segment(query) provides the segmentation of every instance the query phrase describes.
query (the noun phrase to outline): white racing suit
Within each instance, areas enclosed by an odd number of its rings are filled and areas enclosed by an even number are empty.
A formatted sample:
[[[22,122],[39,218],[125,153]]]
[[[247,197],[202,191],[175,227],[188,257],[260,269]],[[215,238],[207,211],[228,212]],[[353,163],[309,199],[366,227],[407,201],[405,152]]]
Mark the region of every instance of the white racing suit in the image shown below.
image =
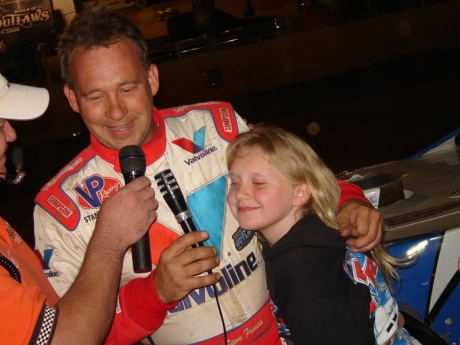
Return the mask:
[[[220,267],[213,269],[222,275],[217,285],[219,301],[222,307],[229,344],[280,344],[276,322],[271,310],[267,292],[264,263],[253,232],[239,230],[237,222],[230,213],[226,203],[227,173],[225,154],[227,144],[241,131],[248,130],[243,120],[235,114],[230,104],[218,102],[207,103],[162,110],[154,109],[153,116],[159,128],[154,138],[142,147],[146,155],[147,167],[145,175],[151,179],[159,203],[158,218],[149,231],[153,269],[157,265],[161,251],[183,233],[175,217],[166,204],[154,180],[154,175],[166,169],[171,169],[185,197],[197,228],[207,230],[211,235],[206,244],[215,247],[221,260]],[[125,184],[119,168],[118,152],[104,147],[92,137],[91,145],[60,171],[38,194],[34,214],[36,248],[43,257],[45,273],[60,296],[66,292],[77,276],[102,202]],[[164,324],[151,336],[156,344],[224,344],[223,327],[212,288],[205,287],[193,291],[174,308],[168,311]],[[134,279],[148,275],[133,273],[131,251],[124,258],[121,285],[129,284]],[[118,313],[124,313],[123,306],[132,296],[126,293],[119,297]],[[121,343],[123,338],[108,337],[108,342]],[[136,315],[126,315],[128,328],[130,318]],[[134,321],[142,324],[143,319]]]

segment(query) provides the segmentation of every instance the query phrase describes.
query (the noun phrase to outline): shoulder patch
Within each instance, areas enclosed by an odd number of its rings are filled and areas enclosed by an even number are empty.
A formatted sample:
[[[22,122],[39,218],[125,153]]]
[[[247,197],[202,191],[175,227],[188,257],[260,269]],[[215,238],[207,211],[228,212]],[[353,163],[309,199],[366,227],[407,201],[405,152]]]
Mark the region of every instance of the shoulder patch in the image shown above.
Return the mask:
[[[90,146],[84,150],[68,164],[54,177],[46,184],[42,188],[35,199],[35,203],[41,207],[62,224],[69,230],[72,231],[77,227],[80,217],[80,213],[78,207],[63,191],[61,187],[62,183],[70,176],[75,173],[91,159],[96,154]]]
[[[165,119],[169,117],[180,117],[193,110],[206,110],[211,113],[217,132],[224,140],[229,141],[233,140],[238,134],[238,126],[235,112],[231,104],[227,102],[208,102],[204,103],[200,103],[162,110],[162,113]]]
[[[236,232],[232,235],[232,239],[233,239],[235,244],[235,248],[239,251],[240,251],[248,245],[251,241],[255,233],[254,231],[245,230],[240,227],[239,227]]]

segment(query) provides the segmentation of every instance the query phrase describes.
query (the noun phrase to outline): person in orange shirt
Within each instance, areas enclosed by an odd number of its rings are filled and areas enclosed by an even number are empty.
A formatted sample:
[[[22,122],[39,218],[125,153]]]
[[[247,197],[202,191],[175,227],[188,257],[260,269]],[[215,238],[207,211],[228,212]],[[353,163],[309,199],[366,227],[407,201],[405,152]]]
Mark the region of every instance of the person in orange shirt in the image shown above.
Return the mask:
[[[4,219],[0,217],[0,344],[99,344],[104,342],[109,331],[117,332],[118,327],[127,330],[128,338],[119,339],[118,343],[132,343],[151,333],[161,325],[167,310],[173,306],[161,302],[155,292],[153,279],[140,281],[136,287],[142,303],[121,306],[116,304],[123,258],[127,248],[141,238],[156,218],[158,203],[154,197],[154,191],[148,178],[140,177],[131,182],[106,200],[100,211],[94,233],[88,246],[83,264],[76,280],[67,293],[60,300],[44,274],[39,259],[21,237]],[[19,182],[6,173],[6,152],[8,144],[16,139],[16,133],[8,120],[30,120],[41,116],[48,106],[49,95],[46,89],[10,83],[0,74],[0,182]],[[191,244],[203,241],[207,236],[206,232],[200,231],[181,238],[172,245],[173,249],[185,251]],[[146,319],[150,324],[149,330],[127,321],[119,308],[124,308],[127,313],[139,313],[143,319],[142,326],[146,325]],[[203,267],[203,271],[213,268],[217,263],[210,254],[212,260],[208,260]]]

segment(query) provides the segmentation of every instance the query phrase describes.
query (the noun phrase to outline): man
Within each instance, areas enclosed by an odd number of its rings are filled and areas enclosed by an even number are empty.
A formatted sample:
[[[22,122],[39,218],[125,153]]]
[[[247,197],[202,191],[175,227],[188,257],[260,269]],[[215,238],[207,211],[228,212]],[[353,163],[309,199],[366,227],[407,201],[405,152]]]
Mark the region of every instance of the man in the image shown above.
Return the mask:
[[[75,272],[76,280],[64,296],[60,299],[43,273],[41,264],[35,254],[5,220],[0,218],[0,344],[84,344],[95,344],[103,342],[112,323],[116,303],[123,257],[127,248],[142,237],[157,216],[156,211],[158,205],[149,181],[145,176],[134,181],[111,196],[101,208],[92,237],[82,254],[82,264],[80,272]],[[0,74],[0,181],[11,180],[5,169],[7,144],[16,139],[16,133],[8,120],[30,120],[41,116],[48,106],[49,96],[47,89],[26,86],[10,83]],[[143,299],[146,307],[128,306],[129,312],[136,313],[140,311],[151,321],[150,333],[162,324],[167,308],[161,308],[161,304],[153,297]],[[118,329],[125,327],[125,321],[116,315],[112,328],[112,333],[120,333]],[[184,249],[193,243],[202,240],[201,235],[194,238],[190,237],[182,245]],[[153,286],[143,288],[138,285],[137,292],[145,294],[155,292]],[[126,293],[121,289],[120,294]]]
[[[215,271],[221,275],[215,290],[205,284],[192,291],[195,279],[202,279],[191,272],[191,265],[184,264],[170,249],[170,244],[184,233],[158,190],[156,195],[159,202],[158,218],[149,231],[156,292],[161,300],[173,300],[179,295],[171,296],[171,287],[191,293],[169,311],[164,323],[148,341],[160,344],[206,344],[227,343],[280,344],[276,323],[271,310],[266,287],[264,264],[259,247],[253,233],[241,229],[226,207],[227,172],[225,158],[226,145],[240,132],[248,130],[245,123],[233,110],[230,104],[223,102],[212,102],[163,110],[153,108],[153,97],[159,88],[157,67],[150,63],[145,42],[139,29],[126,18],[102,9],[94,9],[81,12],[67,28],[60,41],[59,49],[62,75],[65,81],[64,92],[73,110],[80,113],[91,134],[91,145],[80,154],[37,194],[35,213],[36,248],[43,254],[52,252],[47,263],[50,281],[59,294],[63,295],[74,279],[73,273],[81,266],[81,252],[91,237],[101,203],[111,191],[121,186],[123,181],[118,162],[118,150],[127,145],[140,145],[146,154],[147,166],[146,175],[153,181],[155,175],[167,169],[171,170],[186,197],[189,208],[198,229],[205,229],[211,234],[207,244],[216,248],[221,263]],[[359,198],[346,201],[339,216],[340,228],[348,235],[351,231],[360,238],[350,240],[350,244],[364,251],[380,241],[382,221],[379,213],[370,207],[359,189],[347,184],[342,187],[342,199]],[[137,281],[152,278],[133,273],[131,252],[126,253],[121,282],[125,289]],[[75,212],[57,210],[47,201],[51,197]],[[139,296],[124,294],[117,312],[123,313],[123,304]],[[222,316],[216,302],[216,293],[222,309]]]

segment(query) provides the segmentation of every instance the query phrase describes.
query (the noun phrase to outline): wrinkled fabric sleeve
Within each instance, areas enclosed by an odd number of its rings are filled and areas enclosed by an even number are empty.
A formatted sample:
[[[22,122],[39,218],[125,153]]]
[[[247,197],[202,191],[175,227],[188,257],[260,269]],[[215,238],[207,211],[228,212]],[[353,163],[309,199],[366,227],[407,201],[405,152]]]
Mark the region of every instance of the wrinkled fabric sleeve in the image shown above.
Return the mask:
[[[111,329],[105,344],[131,344],[142,339],[155,332],[163,323],[166,316],[167,310],[175,307],[177,303],[164,304],[158,296],[154,287],[153,278],[156,271],[154,271],[148,278],[139,278],[131,281],[119,290],[117,308]]]
[[[66,293],[76,278],[83,262],[90,237],[84,239],[80,231],[69,231],[40,206],[36,205],[34,211],[34,222],[35,248],[39,253],[43,261],[43,269],[46,276],[58,295],[61,297]]]

